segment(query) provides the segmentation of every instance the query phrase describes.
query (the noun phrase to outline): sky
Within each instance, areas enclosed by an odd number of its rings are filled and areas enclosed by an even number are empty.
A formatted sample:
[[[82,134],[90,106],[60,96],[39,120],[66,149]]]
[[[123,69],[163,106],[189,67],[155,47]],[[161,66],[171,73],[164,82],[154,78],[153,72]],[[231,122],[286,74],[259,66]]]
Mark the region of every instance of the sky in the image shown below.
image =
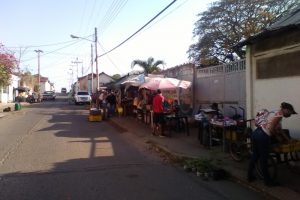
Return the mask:
[[[197,41],[193,36],[194,23],[199,19],[198,14],[206,10],[209,5],[214,0],[176,0],[169,8],[142,30],[122,45],[106,55],[101,55],[117,46],[137,31],[174,0],[45,0],[0,0],[1,9],[0,16],[0,41],[5,47],[14,52],[16,57],[20,60],[20,69],[28,70],[33,74],[38,74],[38,56],[35,50],[42,50],[40,57],[40,74],[48,78],[50,82],[54,83],[55,88],[58,92],[63,87],[70,88],[71,83],[75,82],[77,78],[95,71],[95,62],[91,68],[91,51],[95,57],[95,49],[91,50],[91,43],[94,49],[95,33],[95,28],[97,28],[98,43],[97,48],[99,73],[103,72],[111,76],[115,74],[125,75],[133,70],[142,70],[137,66],[131,69],[131,61],[136,60],[147,60],[150,56],[157,60],[162,60],[167,64],[160,67],[165,69],[189,62],[187,51],[190,45]],[[75,39],[70,37],[71,34],[81,38]]]

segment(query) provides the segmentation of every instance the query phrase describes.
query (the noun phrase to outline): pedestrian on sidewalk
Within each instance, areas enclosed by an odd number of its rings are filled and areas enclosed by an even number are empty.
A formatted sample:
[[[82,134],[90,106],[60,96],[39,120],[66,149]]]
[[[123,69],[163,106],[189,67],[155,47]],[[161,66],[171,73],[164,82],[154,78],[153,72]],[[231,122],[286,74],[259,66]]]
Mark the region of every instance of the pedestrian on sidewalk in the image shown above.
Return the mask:
[[[164,123],[165,125],[164,118],[164,112],[163,114],[164,109],[163,107],[164,97],[162,94],[160,89],[158,89],[156,94],[153,99],[153,119],[154,125],[152,133],[154,135],[158,135],[163,137],[164,135]],[[161,133],[158,133],[159,132]]]
[[[280,109],[276,111],[269,112],[265,115],[265,119],[259,121],[261,121],[257,126],[256,130],[254,131],[252,135],[253,153],[249,163],[248,172],[248,181],[251,182],[255,180],[254,171],[255,165],[257,161],[260,161],[261,166],[265,185],[270,186],[276,186],[280,184],[271,179],[268,170],[268,159],[271,146],[271,136],[284,135],[281,125],[282,118],[288,118],[293,114],[297,114],[291,104],[283,102]]]

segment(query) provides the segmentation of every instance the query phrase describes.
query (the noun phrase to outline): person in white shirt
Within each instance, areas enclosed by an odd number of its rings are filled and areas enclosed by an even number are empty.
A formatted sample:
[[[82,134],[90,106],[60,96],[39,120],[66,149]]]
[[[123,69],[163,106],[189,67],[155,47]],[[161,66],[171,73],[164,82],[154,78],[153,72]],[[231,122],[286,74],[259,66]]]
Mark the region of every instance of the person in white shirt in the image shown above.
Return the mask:
[[[284,135],[282,133],[281,122],[283,117],[288,118],[293,114],[297,114],[291,104],[284,102],[281,105],[280,110],[267,113],[264,120],[261,120],[261,123],[256,125],[258,126],[252,135],[253,152],[248,168],[248,181],[251,182],[256,179],[253,173],[254,171],[255,165],[257,161],[260,161],[261,166],[264,179],[265,185],[270,186],[275,186],[280,185],[273,180],[271,180],[268,170],[268,159],[270,148],[271,140],[271,136]],[[285,138],[286,141],[289,138]]]

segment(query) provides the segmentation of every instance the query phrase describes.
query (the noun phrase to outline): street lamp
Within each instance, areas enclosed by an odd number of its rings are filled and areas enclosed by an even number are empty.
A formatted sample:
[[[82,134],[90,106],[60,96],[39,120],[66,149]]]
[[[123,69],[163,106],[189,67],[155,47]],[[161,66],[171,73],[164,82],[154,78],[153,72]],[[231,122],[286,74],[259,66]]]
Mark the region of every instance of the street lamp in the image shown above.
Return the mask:
[[[38,90],[40,93],[40,53],[43,53],[43,51],[38,49],[39,50],[34,50],[38,55]]]
[[[95,28],[94,39],[94,41],[81,37],[77,36],[71,34],[70,37],[75,39],[79,39],[88,40],[86,41],[94,42],[95,44],[95,55],[96,71],[96,75],[97,89],[99,89],[99,81],[98,66],[98,61],[97,46],[98,39],[97,38],[97,28]],[[93,77],[93,74],[92,75]]]

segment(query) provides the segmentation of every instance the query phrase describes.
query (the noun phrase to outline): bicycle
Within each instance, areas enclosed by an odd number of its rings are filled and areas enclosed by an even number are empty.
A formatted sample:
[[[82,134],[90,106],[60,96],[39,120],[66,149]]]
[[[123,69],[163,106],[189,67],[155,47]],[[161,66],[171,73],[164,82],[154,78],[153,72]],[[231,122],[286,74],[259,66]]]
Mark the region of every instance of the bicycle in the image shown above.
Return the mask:
[[[229,148],[229,151],[231,156],[233,160],[240,162],[244,160],[245,158],[250,157],[250,156],[252,153],[252,146],[251,139],[252,131],[251,127],[246,124],[250,123],[249,124],[254,120],[252,119],[248,119],[250,120],[245,120],[238,122],[237,121],[237,126],[235,127],[234,134],[236,136],[232,137]]]
[[[245,120],[245,110],[241,107],[238,108],[243,111],[242,112],[242,116],[238,114],[237,109],[236,107],[230,106],[235,112],[235,116],[234,114],[233,118],[236,122],[236,126],[232,129],[230,131],[230,139],[229,152],[233,160],[240,162],[251,155],[252,151],[251,136],[252,135],[251,122],[255,120],[253,119]]]
[[[236,134],[240,136],[239,137],[236,141],[232,142],[231,143],[229,148],[230,154],[233,160],[240,162],[244,160],[246,158],[250,158],[253,152],[253,148],[251,138],[251,136],[253,132],[250,126],[249,125],[255,120],[253,119],[248,119],[250,120],[245,120],[241,122],[241,125],[237,125],[236,132]],[[277,168],[278,156],[275,152],[271,152],[268,158],[267,166],[270,177],[271,180],[275,180],[277,176]],[[263,174],[260,161],[255,164],[255,169],[259,178],[263,180]]]

